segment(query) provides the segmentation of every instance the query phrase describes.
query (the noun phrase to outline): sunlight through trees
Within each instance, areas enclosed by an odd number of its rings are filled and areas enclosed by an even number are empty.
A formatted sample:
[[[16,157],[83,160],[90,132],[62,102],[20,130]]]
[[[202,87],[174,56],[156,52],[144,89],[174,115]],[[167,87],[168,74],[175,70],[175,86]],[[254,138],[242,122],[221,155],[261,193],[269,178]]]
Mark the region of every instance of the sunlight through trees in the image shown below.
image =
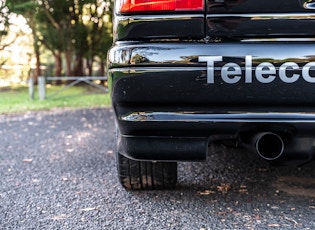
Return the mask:
[[[22,75],[20,79],[26,79],[31,72],[36,77],[41,74],[45,74],[57,76],[78,76],[105,75],[105,69],[106,53],[112,42],[112,16],[113,0],[56,0],[52,1],[46,0],[6,0],[0,2],[0,53],[0,80],[6,79],[12,75]],[[18,41],[18,38],[24,36],[28,44],[20,43],[19,49],[26,48],[22,46],[28,46],[32,48],[31,51],[26,51],[26,56],[20,58],[24,59],[23,66],[27,70],[15,72],[15,69],[22,68],[20,60],[12,60],[12,55],[6,58],[3,52],[11,52],[9,47],[14,43]],[[28,35],[21,27],[17,32],[12,30],[13,21],[12,17],[22,16],[25,20],[30,32]],[[8,72],[5,68],[13,67],[14,71]]]

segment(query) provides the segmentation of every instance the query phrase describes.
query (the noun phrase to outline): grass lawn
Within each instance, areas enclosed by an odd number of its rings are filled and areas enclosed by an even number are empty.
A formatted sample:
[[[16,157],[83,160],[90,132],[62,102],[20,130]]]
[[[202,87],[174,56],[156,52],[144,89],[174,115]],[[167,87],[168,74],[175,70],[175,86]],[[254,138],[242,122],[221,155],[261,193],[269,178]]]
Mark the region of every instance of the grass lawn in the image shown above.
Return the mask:
[[[46,95],[47,95],[45,100],[39,100],[38,97],[37,87],[35,87],[35,97],[32,101],[29,96],[28,87],[0,87],[0,114],[6,114],[13,113],[24,112],[32,110],[46,110],[54,108],[71,108],[76,107],[76,108],[99,107],[110,107],[110,98],[108,93],[105,93],[96,88],[89,86],[77,86],[71,87],[55,95],[53,94],[55,93],[63,88],[63,86],[51,86],[46,88]]]

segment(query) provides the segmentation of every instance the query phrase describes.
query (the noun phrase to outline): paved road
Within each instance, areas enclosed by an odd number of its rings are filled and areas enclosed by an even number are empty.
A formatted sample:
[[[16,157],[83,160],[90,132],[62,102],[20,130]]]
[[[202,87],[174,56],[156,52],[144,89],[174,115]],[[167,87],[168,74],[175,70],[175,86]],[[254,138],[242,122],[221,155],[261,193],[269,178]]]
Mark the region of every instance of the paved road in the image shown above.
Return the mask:
[[[24,114],[11,116],[0,116],[0,229],[198,229],[315,229],[315,163],[299,169],[293,167],[275,168],[254,157],[249,157],[245,151],[232,149],[222,146],[210,146],[210,153],[207,162],[193,163],[180,163],[179,168],[179,184],[177,190],[167,191],[127,192],[117,183],[113,147],[113,115],[111,109],[91,109],[89,110],[60,110]]]

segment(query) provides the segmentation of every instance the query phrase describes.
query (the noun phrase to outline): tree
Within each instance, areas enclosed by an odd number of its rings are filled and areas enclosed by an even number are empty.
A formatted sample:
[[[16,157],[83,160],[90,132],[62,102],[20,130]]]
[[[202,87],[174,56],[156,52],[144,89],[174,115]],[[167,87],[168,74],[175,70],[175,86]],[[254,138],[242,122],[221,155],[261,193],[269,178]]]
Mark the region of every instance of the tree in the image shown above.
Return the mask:
[[[112,41],[111,26],[111,15],[113,1],[108,0],[104,1],[100,0],[83,0],[79,1],[75,0],[61,1],[54,1],[42,0],[40,6],[42,9],[39,15],[39,21],[42,22],[40,30],[43,38],[43,42],[48,49],[50,49],[59,60],[56,62],[59,66],[61,54],[64,54],[66,62],[66,74],[77,76],[85,75],[83,62],[85,59],[89,70],[87,75],[92,75],[92,67],[97,55],[101,61],[100,64],[101,64],[102,74],[104,74],[104,65],[107,51]],[[62,68],[57,66],[58,70]]]
[[[28,24],[32,30],[34,39],[34,50],[37,60],[37,76],[40,72],[40,47],[43,46],[52,53],[55,58],[55,75],[60,76],[64,74],[77,76],[86,75],[85,65],[88,70],[88,75],[92,75],[93,71],[93,67],[95,63],[99,64],[100,75],[104,75],[105,71],[104,67],[106,58],[106,53],[112,42],[111,21],[112,14],[113,0],[14,0],[6,0],[6,6],[10,11],[23,16],[27,19]]]
[[[69,8],[73,6],[71,1],[48,1],[44,0],[39,3],[39,12],[37,16],[37,21],[41,23],[39,23],[39,28],[41,35],[41,41],[48,50],[50,50],[55,58],[55,65],[56,63],[55,74],[56,76],[60,76],[63,74],[62,61],[62,54],[65,53],[66,55],[71,57],[72,50],[71,29],[71,20],[69,14]],[[69,61],[67,58],[67,75],[71,75],[71,58]]]
[[[100,72],[101,77],[105,75],[105,63],[107,55],[107,52],[112,43],[112,25],[111,20],[112,22],[112,17],[113,1],[109,0],[106,1],[94,0],[86,7],[86,15],[88,15],[88,20],[85,21],[86,25],[89,29],[89,34],[88,41],[89,47],[87,55],[88,65],[89,71],[89,75],[92,75],[92,70],[94,61],[97,56],[99,60]]]
[[[10,12],[8,7],[7,6],[5,1],[0,1],[0,50],[2,50],[10,44],[12,42],[6,42],[5,44],[3,40],[8,33],[10,23],[9,22],[9,18]]]
[[[32,31],[33,41],[33,47],[36,59],[36,66],[34,76],[35,84],[37,81],[38,77],[41,73],[40,47],[39,38],[38,25],[36,20],[36,16],[38,12],[37,1],[35,0],[6,0],[6,5],[10,12],[18,15],[22,15],[27,21],[28,24]]]

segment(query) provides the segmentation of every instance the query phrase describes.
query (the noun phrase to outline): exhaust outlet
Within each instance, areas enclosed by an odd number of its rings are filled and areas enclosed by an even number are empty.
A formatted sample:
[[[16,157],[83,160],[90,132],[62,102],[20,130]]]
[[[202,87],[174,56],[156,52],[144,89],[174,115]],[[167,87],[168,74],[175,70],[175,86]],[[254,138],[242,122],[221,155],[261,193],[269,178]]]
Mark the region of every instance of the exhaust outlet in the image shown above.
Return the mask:
[[[280,158],[284,152],[284,142],[282,138],[277,134],[270,132],[264,132],[266,133],[261,133],[255,136],[255,148],[260,157],[261,157],[266,160],[271,161],[276,160]]]

